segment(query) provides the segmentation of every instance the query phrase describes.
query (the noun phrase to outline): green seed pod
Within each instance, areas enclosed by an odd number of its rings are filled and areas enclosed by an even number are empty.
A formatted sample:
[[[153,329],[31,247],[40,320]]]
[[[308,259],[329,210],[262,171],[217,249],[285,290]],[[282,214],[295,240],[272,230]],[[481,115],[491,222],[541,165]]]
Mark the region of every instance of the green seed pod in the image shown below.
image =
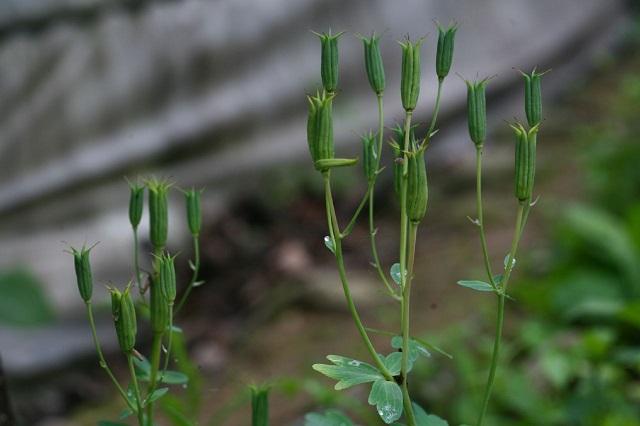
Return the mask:
[[[111,299],[112,316],[115,324],[120,314],[120,306],[122,294],[118,289],[113,288],[109,288]]]
[[[131,226],[136,230],[142,218],[143,211],[144,195],[144,186],[140,185],[136,183],[129,183],[130,189],[129,212],[129,218]]]
[[[528,74],[521,71],[525,82],[525,112],[529,126],[532,127],[540,123],[542,118],[541,82],[541,76],[546,73],[537,73],[534,67],[531,73]]]
[[[329,30],[329,33],[314,33],[320,38],[321,44],[321,76],[324,89],[330,94],[335,93],[338,83],[339,60],[338,47],[338,39],[343,33],[341,32],[333,36]]]
[[[410,221],[414,223],[418,223],[423,219],[427,209],[428,193],[427,179],[424,153],[424,149],[419,149],[408,156],[407,188],[406,205],[407,214]]]
[[[189,229],[193,236],[198,236],[200,232],[201,228],[202,219],[201,218],[201,205],[200,201],[201,195],[201,190],[192,189],[184,192],[185,196],[187,217]]]
[[[369,83],[374,92],[378,95],[382,94],[385,89],[385,75],[383,63],[379,45],[380,36],[376,36],[374,32],[370,38],[361,37],[364,47],[364,53],[365,67]]]
[[[392,139],[392,146],[395,160],[393,168],[394,174],[394,187],[396,195],[400,198],[401,192],[401,186],[403,170],[403,153],[402,148],[404,144],[405,135],[404,128],[398,124],[392,129],[394,135]],[[412,127],[410,131],[409,140],[409,145],[407,150],[409,150],[416,146],[416,142],[414,128]]]
[[[137,330],[137,326],[135,308],[130,292],[130,286],[119,296],[120,305],[119,303],[118,315],[115,320],[115,327],[118,340],[121,350],[125,353],[130,353],[133,349],[135,345]],[[112,295],[112,302],[114,299]]]
[[[363,169],[365,176],[369,182],[375,179],[377,171],[378,161],[378,157],[376,135],[370,132],[361,137],[363,149],[362,160]]]
[[[91,268],[89,255],[90,255],[91,248],[85,248],[84,246],[79,250],[72,247],[71,252],[74,258],[74,264],[77,284],[81,298],[86,302],[91,301],[93,285]]]
[[[327,169],[318,164],[318,161],[333,159],[335,154],[334,147],[332,113],[332,104],[333,96],[324,91],[314,96],[308,96],[309,106],[309,111],[307,127],[307,131],[308,143],[312,159],[317,170],[322,171]]]
[[[269,407],[268,400],[269,386],[251,386],[252,408],[252,426],[268,426],[269,422]]]
[[[163,247],[167,244],[168,226],[168,191],[172,184],[163,180],[158,180],[152,179],[147,184],[149,191],[149,200],[150,240],[154,248],[158,249]]]
[[[421,75],[420,68],[420,52],[422,41],[421,39],[414,43],[407,39],[406,41],[400,43],[402,50],[401,85],[401,96],[403,108],[407,111],[413,111],[416,106],[420,90],[420,79]]]
[[[457,29],[457,25],[454,24],[445,29],[438,25],[438,40],[436,58],[436,72],[439,80],[443,80],[448,74],[451,68],[453,56],[455,36]]]
[[[156,334],[161,334],[165,332],[168,326],[169,321],[170,305],[161,288],[159,282],[153,281],[150,288],[150,319],[152,331]]]
[[[165,300],[167,301],[169,305],[172,305],[176,297],[176,277],[174,261],[175,257],[170,256],[168,253],[164,253],[157,258],[157,266],[159,271],[158,278],[158,284]]]
[[[531,199],[533,191],[536,162],[536,149],[538,126],[534,126],[527,131],[519,122],[511,126],[515,133],[516,138],[515,159],[515,195],[519,201],[523,201]]]
[[[467,88],[468,125],[470,137],[476,146],[481,146],[485,143],[486,135],[487,120],[486,117],[486,102],[485,87],[488,79],[484,79],[477,81],[466,81]]]

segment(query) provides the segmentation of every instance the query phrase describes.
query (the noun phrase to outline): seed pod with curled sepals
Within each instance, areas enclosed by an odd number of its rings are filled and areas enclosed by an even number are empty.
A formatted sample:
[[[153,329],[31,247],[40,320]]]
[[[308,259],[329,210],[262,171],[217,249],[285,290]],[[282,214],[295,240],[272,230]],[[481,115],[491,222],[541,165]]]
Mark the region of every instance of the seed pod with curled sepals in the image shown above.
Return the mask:
[[[528,123],[532,127],[540,123],[542,118],[541,82],[541,77],[547,72],[537,73],[535,68],[529,73],[520,72],[523,76],[525,84],[525,111]]]
[[[201,228],[202,221],[201,216],[201,196],[202,190],[197,190],[193,188],[184,192],[186,205],[186,210],[189,229],[193,237],[194,236],[198,236],[200,232]]]
[[[164,247],[167,243],[168,229],[168,192],[173,183],[165,180],[152,179],[147,182],[147,186],[149,191],[149,197],[148,201],[149,205],[150,240],[154,248],[157,249]]]
[[[533,191],[536,162],[536,150],[538,126],[534,126],[527,131],[521,123],[516,123],[511,125],[516,137],[515,160],[515,195],[519,201],[523,201],[531,199]]]
[[[412,111],[415,109],[420,91],[421,69],[420,52],[422,41],[421,39],[414,43],[407,39],[405,42],[400,42],[402,50],[401,85],[401,96],[403,108],[407,111]]]
[[[338,83],[339,62],[338,41],[343,32],[333,35],[330,29],[328,33],[314,33],[320,38],[321,44],[321,76],[324,89],[330,93],[335,93]]]
[[[162,290],[161,290],[159,282],[153,280],[150,287],[150,319],[152,331],[156,334],[161,334],[165,332],[169,324],[170,305]]]
[[[129,218],[131,226],[136,230],[142,218],[143,211],[144,195],[144,186],[137,183],[129,182],[130,191],[129,210]]]
[[[80,250],[71,247],[71,253],[74,258],[74,265],[78,289],[82,299],[86,302],[90,302],[92,295],[93,285],[90,261],[90,252],[93,247],[87,248],[83,246]]]
[[[489,79],[485,77],[485,79],[474,81],[466,81],[467,87],[468,128],[470,137],[476,146],[481,146],[484,144],[486,137],[487,120],[486,115],[486,102],[485,87]]]
[[[130,293],[130,285],[115,299],[119,299],[118,315],[115,319],[115,327],[118,340],[121,350],[125,353],[129,353],[134,349],[137,331],[137,323],[134,303]],[[112,304],[115,298],[112,295]]]
[[[443,28],[439,25],[437,25],[438,31],[438,40],[436,58],[436,73],[439,79],[442,80],[447,76],[451,68],[453,56],[456,31],[457,31],[457,24],[452,24],[447,29]]]
[[[325,90],[321,93],[317,93],[316,96],[308,96],[309,106],[309,110],[307,128],[307,133],[308,143],[312,159],[317,170],[322,171],[329,169],[323,166],[317,161],[333,159],[335,155],[333,135],[332,106],[333,95],[329,95]]]
[[[424,154],[424,148],[413,151],[408,157],[407,187],[406,208],[408,217],[411,222],[416,223],[420,222],[424,217],[427,211],[428,191],[426,169]]]
[[[157,257],[158,279],[158,285],[165,299],[169,305],[172,305],[176,297],[176,277],[174,261],[175,256],[171,256],[166,252]]]
[[[370,132],[361,137],[363,152],[362,162],[364,174],[368,181],[370,182],[375,179],[377,173],[378,159],[377,144],[376,135]]]
[[[370,85],[374,92],[378,95],[382,94],[385,89],[385,75],[383,63],[379,45],[380,35],[379,37],[374,32],[369,38],[361,37],[364,47],[365,68]]]

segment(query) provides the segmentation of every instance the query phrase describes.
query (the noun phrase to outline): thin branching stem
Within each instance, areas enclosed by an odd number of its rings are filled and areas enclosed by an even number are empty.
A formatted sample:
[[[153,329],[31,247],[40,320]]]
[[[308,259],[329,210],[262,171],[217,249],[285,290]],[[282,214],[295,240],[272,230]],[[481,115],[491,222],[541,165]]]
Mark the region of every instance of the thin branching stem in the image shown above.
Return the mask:
[[[342,250],[342,242],[339,233],[339,228],[332,197],[330,181],[330,172],[326,170],[323,174],[325,193],[325,201],[327,213],[327,218],[340,278],[343,288],[344,294],[348,304],[348,308],[353,318],[359,333],[369,353],[377,367],[386,380],[392,381],[393,377],[387,368],[380,359],[370,339],[358,313],[351,294],[345,268]]]
[[[480,238],[484,264],[489,281],[493,288],[497,290],[497,288],[492,270],[488,249],[484,225],[483,205],[482,194],[482,169],[483,147],[481,144],[476,147],[476,193],[477,215],[477,221],[476,223],[479,229]]]
[[[152,343],[150,365],[151,363],[150,374],[150,380],[148,388],[147,394],[150,395],[155,391],[157,384],[158,374],[161,355],[162,345],[162,341],[163,333],[154,333]],[[147,417],[152,420],[153,417],[153,402],[149,401],[147,405]]]
[[[435,130],[437,119],[439,113],[442,87],[443,87],[444,78],[439,78],[438,80],[437,93],[434,108],[432,119],[427,134],[427,138],[430,139],[432,134]]]
[[[99,360],[100,367],[103,368],[117,389],[119,394],[123,398],[127,405],[131,410],[135,411],[135,408],[129,399],[126,393],[112,372],[107,363],[103,354],[97,333],[95,323],[91,301],[87,301],[86,306],[87,314],[93,340]]]
[[[176,307],[174,316],[177,316],[185,304],[188,298],[198,279],[199,272],[200,266],[200,252],[199,235],[193,235],[192,238],[193,245],[194,257],[192,272],[192,276],[190,281],[188,285],[180,299]]]
[[[352,231],[359,216],[365,205],[366,205],[370,195],[371,185],[369,185],[367,190],[364,194],[357,208],[348,224],[344,230],[340,234],[340,238],[344,238],[349,235]]]
[[[401,370],[402,382],[403,401],[405,414],[408,426],[416,426],[416,421],[408,390],[407,382],[408,368],[409,322],[409,298],[410,294],[407,273],[407,259],[408,237],[408,218],[406,206],[408,179],[408,159],[407,154],[409,147],[412,115],[412,111],[406,111],[404,127],[404,138],[402,150],[403,154],[403,158],[401,182],[401,195],[400,199],[401,207],[399,260],[402,292],[401,311],[401,324],[403,339],[403,349]],[[413,244],[415,247],[415,240]]]
[[[172,337],[174,332],[173,327],[173,319],[174,315],[172,303],[169,307],[169,321],[168,336],[168,340],[164,363],[161,375],[160,376],[160,383],[164,378],[164,376],[168,368],[169,363],[171,354],[172,344]]]
[[[144,290],[143,288],[141,272],[139,264],[139,247],[138,228],[133,226],[133,246],[134,265],[136,284],[138,288],[142,301],[144,302]]]
[[[516,223],[510,252],[507,261],[503,278],[500,282],[499,292],[497,290],[498,304],[498,310],[496,324],[496,331],[489,374],[484,394],[483,403],[478,420],[477,426],[481,426],[484,420],[488,406],[496,374],[501,345],[501,340],[504,321],[504,311],[507,285],[514,265],[514,261],[519,243],[523,230],[523,222],[525,210],[529,204],[528,200],[519,203],[516,219]]]
[[[412,221],[409,226],[408,252],[407,275],[402,295],[402,345],[402,358],[401,362],[402,382],[403,400],[407,416],[407,421],[411,426],[416,422],[408,389],[408,363],[410,335],[410,305],[411,285],[412,281],[415,256],[415,250],[417,237],[418,223]]]
[[[133,386],[137,409],[136,410],[139,426],[145,426],[144,415],[142,407],[142,402],[140,389],[134,366],[132,353],[127,353],[127,360]]]

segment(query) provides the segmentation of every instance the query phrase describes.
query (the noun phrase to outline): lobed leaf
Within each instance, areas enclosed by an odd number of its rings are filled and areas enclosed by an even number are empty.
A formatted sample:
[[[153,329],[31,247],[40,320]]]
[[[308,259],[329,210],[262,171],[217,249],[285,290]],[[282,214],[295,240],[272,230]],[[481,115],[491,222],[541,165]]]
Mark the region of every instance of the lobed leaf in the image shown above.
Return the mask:
[[[378,413],[381,418],[386,424],[390,424],[397,420],[401,417],[403,410],[403,402],[402,391],[399,385],[395,382],[387,381],[383,379],[375,381],[369,394],[368,403],[371,405],[375,405]]]
[[[323,413],[310,413],[305,416],[304,422],[304,426],[353,426],[352,421],[342,413],[336,410],[327,410]]]
[[[374,367],[367,363],[349,358],[336,355],[330,355],[326,357],[335,365],[319,364],[315,364],[311,367],[315,370],[328,377],[338,381],[335,386],[335,390],[342,390],[358,384],[372,382],[377,380],[383,378],[382,374]]]

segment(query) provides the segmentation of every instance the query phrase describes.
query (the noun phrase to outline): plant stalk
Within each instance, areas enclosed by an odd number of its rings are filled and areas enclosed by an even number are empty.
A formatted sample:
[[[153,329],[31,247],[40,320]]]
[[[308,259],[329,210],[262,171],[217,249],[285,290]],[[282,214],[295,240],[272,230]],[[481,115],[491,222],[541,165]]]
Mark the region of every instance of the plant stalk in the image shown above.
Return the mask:
[[[152,343],[150,365],[151,363],[150,374],[151,375],[147,393],[149,396],[155,391],[157,384],[158,374],[161,355],[163,333],[154,333]],[[147,417],[151,422],[153,418],[153,402],[149,402],[146,407],[147,411]]]
[[[408,257],[407,275],[405,284],[402,295],[402,320],[401,324],[402,334],[402,357],[401,364],[402,386],[404,408],[406,413],[407,421],[410,426],[416,423],[411,400],[408,389],[408,362],[410,334],[410,303],[411,285],[413,277],[413,271],[415,256],[415,249],[417,237],[418,223],[412,221],[409,226]]]
[[[194,258],[192,276],[188,286],[187,286],[176,307],[174,316],[176,317],[185,304],[194,286],[198,279],[200,264],[200,252],[199,235],[193,235],[192,238],[193,242]]]
[[[435,128],[440,107],[441,94],[444,78],[439,78],[438,80],[437,93],[434,108],[432,119],[427,134],[427,138],[430,139],[433,132]]]
[[[136,399],[137,410],[136,410],[139,426],[145,426],[144,415],[142,407],[142,403],[140,390],[133,362],[133,358],[131,353],[127,353],[126,355],[132,382],[133,384],[135,397]]]
[[[133,227],[133,241],[134,249],[133,247],[134,263],[134,268],[135,272],[136,284],[139,290],[140,296],[144,303],[144,289],[143,289],[141,273],[139,263],[139,246],[138,231],[137,227]]]
[[[487,243],[484,225],[482,191],[482,169],[483,147],[484,146],[480,145],[476,147],[476,192],[477,214],[477,226],[479,227],[479,231],[484,263],[485,269],[487,273],[489,281],[493,288],[497,291],[497,286],[495,282],[490,260]]]

